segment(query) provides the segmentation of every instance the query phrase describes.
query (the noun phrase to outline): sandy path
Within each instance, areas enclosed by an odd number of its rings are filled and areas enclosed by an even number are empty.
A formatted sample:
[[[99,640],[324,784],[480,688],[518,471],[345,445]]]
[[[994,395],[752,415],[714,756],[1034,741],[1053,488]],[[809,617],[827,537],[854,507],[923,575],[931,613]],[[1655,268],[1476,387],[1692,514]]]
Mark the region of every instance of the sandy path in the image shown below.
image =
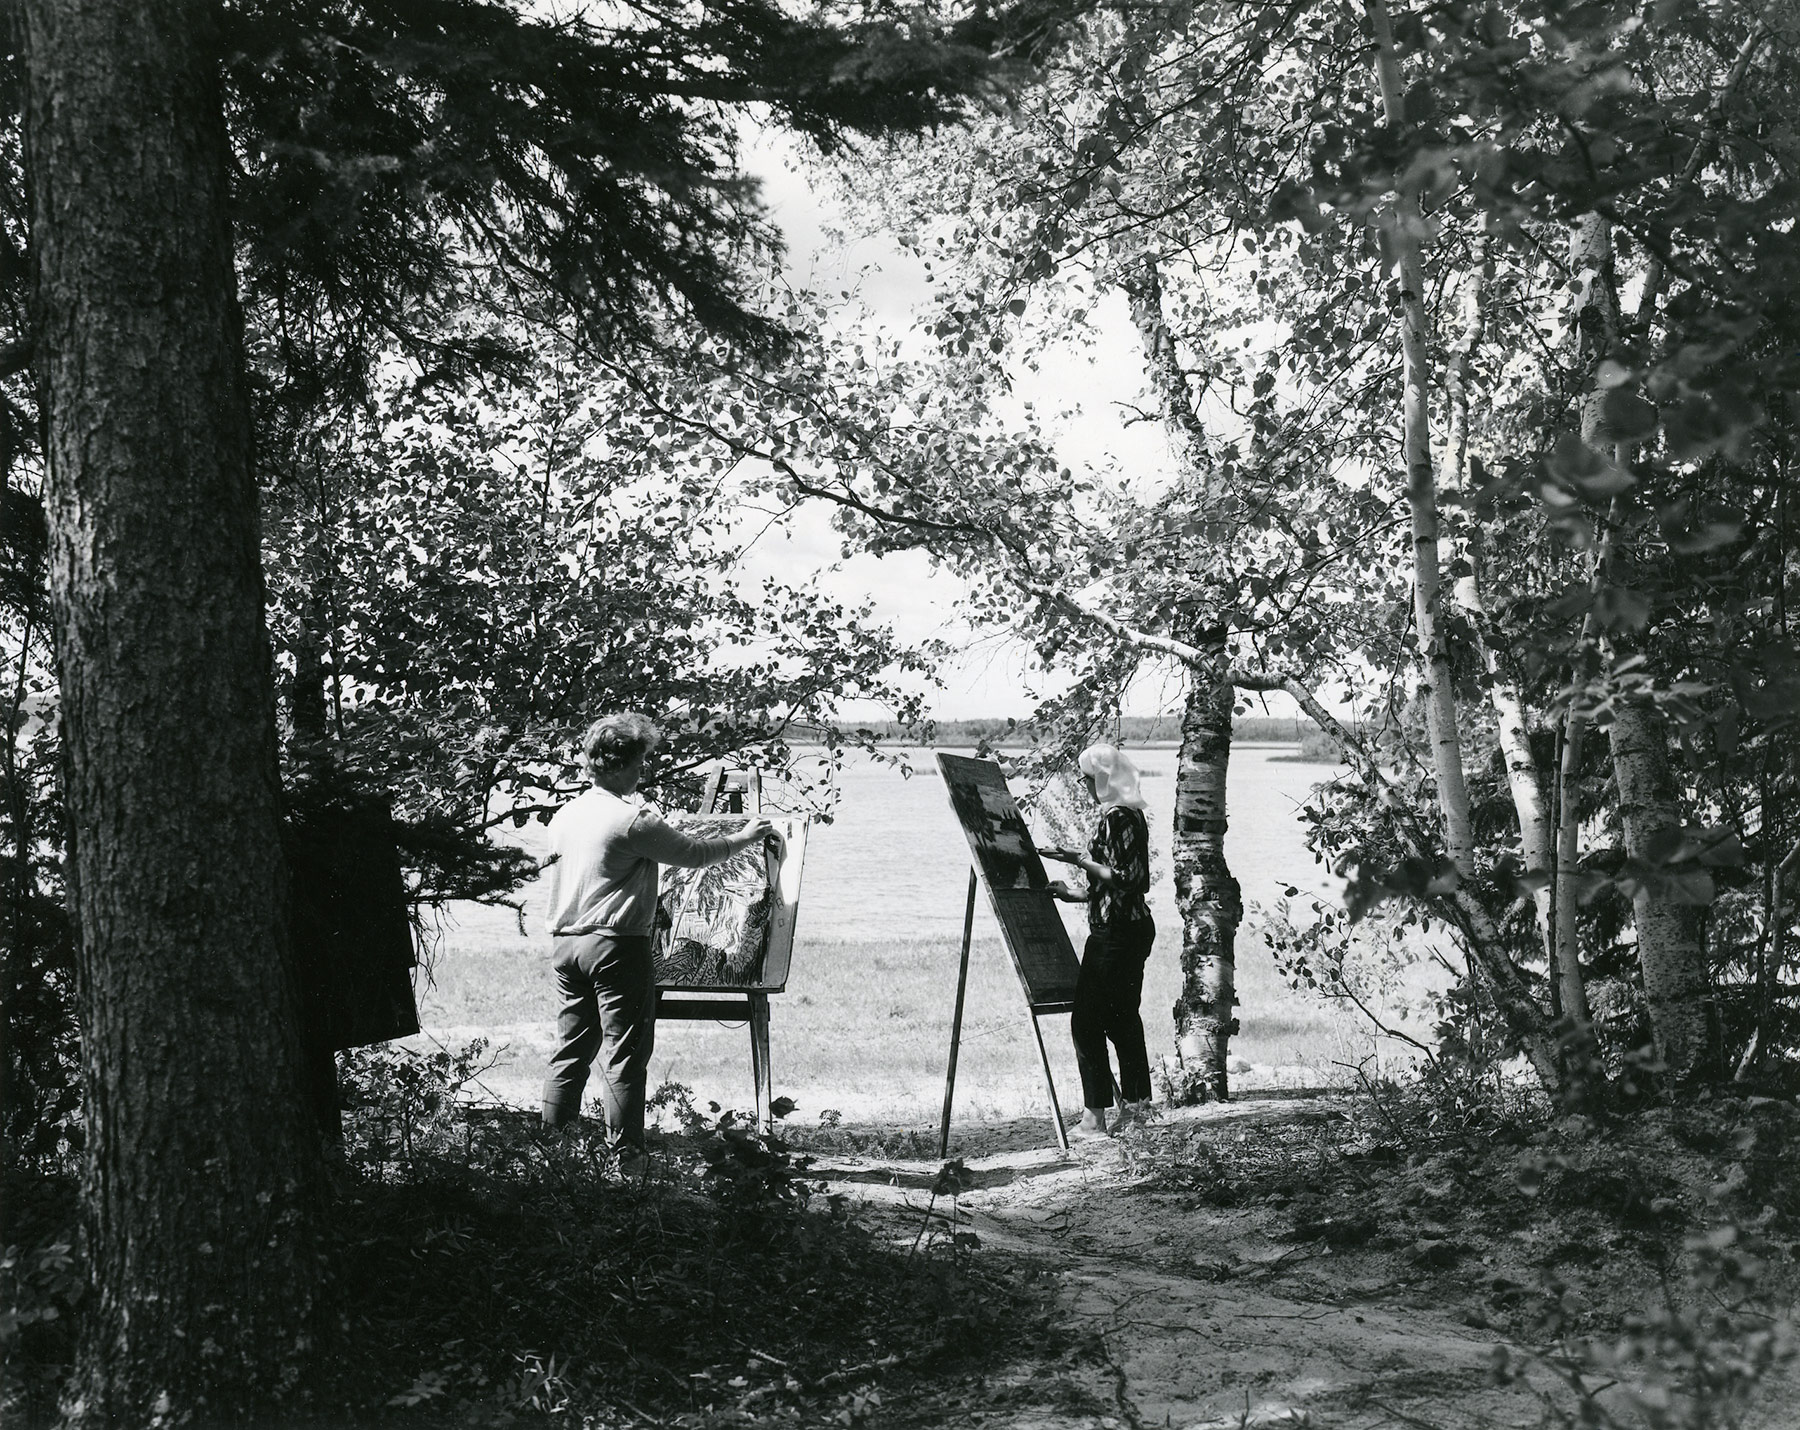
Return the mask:
[[[1498,1336],[1467,1324],[1457,1296],[1396,1271],[1391,1255],[1344,1253],[1272,1238],[1277,1219],[1268,1211],[1195,1207],[1179,1195],[1148,1194],[1129,1142],[1078,1146],[1074,1160],[1060,1158],[1044,1121],[961,1130],[956,1141],[977,1184],[957,1204],[959,1225],[979,1237],[985,1251],[1054,1278],[1057,1315],[1078,1349],[1051,1360],[1021,1346],[1004,1373],[983,1386],[947,1388],[941,1400],[883,1418],[893,1424],[976,1424],[1008,1430],[1089,1430],[1162,1426],[1185,1430],[1294,1425],[1362,1430],[1458,1430],[1540,1424],[1542,1405],[1524,1388],[1494,1386],[1489,1370]],[[817,1172],[899,1237],[911,1240],[926,1213],[937,1162],[835,1155],[820,1157]],[[1241,1103],[1182,1111],[1183,1120],[1247,1123],[1293,1115],[1292,1105]]]

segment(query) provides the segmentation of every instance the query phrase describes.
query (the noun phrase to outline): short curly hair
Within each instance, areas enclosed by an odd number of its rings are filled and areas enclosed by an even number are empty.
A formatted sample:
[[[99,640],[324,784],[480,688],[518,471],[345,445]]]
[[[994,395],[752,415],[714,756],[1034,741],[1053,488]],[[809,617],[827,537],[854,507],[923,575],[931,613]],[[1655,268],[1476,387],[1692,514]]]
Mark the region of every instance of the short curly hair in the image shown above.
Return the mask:
[[[588,727],[581,741],[582,760],[591,779],[620,770],[659,746],[663,740],[662,732],[656,724],[642,713],[628,711],[601,717]]]

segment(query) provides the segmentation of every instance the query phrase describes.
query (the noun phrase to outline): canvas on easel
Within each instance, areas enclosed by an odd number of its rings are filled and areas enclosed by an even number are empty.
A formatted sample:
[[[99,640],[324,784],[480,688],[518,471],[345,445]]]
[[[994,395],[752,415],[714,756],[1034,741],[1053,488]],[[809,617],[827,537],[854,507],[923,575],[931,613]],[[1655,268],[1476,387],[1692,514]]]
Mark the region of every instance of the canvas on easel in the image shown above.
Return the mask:
[[[1053,896],[1048,892],[1048,877],[1000,766],[994,761],[940,753],[936,756],[952,806],[963,828],[973,856],[965,910],[964,930],[941,1131],[941,1155],[948,1157],[949,1130],[978,884],[984,885],[1023,990],[1050,1101],[1058,1145],[1067,1151],[1068,1140],[1038,1019],[1045,1014],[1072,1012],[1080,964]]]
[[[782,837],[704,870],[665,868],[659,892],[660,918],[656,949],[658,1019],[744,1021],[749,1027],[756,1110],[760,1125],[769,1126],[772,1090],[769,1049],[770,995],[785,990],[791,961],[808,828],[804,817],[766,816]],[[759,770],[729,771],[718,765],[709,772],[698,815],[670,815],[670,822],[697,836],[741,828],[745,820],[763,813]]]

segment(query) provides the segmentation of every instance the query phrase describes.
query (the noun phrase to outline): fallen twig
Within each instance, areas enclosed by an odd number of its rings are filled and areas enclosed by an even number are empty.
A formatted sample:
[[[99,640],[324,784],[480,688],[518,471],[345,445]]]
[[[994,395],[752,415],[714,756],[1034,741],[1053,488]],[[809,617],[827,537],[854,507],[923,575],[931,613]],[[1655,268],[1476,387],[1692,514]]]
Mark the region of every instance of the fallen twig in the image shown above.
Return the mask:
[[[908,1360],[907,1355],[896,1353],[877,1360],[841,1369],[827,1374],[812,1382],[812,1388],[823,1389],[853,1381],[899,1365]]]

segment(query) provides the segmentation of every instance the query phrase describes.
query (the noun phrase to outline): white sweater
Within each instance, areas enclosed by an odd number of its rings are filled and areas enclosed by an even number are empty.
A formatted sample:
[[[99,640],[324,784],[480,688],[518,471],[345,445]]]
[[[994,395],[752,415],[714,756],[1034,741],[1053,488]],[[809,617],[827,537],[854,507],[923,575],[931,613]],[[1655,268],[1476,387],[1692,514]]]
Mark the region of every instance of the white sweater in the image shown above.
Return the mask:
[[[674,828],[636,796],[624,798],[595,785],[558,811],[548,826],[550,862],[545,873],[547,929],[554,935],[600,934],[649,935],[654,930],[660,863],[696,869],[722,861],[733,849],[726,839],[695,839]]]

